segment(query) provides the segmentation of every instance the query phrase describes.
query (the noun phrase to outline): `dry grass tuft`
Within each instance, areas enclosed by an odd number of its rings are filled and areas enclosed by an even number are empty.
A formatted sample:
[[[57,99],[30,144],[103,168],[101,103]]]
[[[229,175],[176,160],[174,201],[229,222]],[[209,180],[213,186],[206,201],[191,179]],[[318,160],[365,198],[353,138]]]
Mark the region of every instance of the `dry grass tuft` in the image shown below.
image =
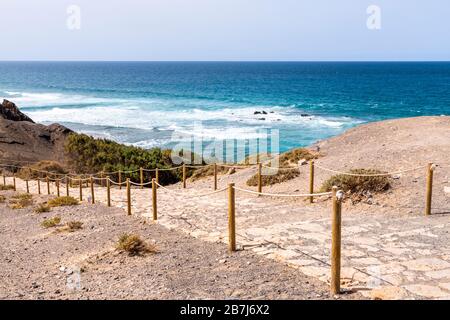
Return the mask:
[[[351,176],[342,174],[338,174],[331,177],[323,183],[320,190],[323,192],[331,191],[332,187],[336,186],[345,192],[350,193],[355,197],[367,196],[373,193],[378,193],[386,191],[391,188],[391,179],[389,176],[369,177],[365,177]],[[357,174],[382,174],[382,171],[375,169],[351,169],[348,173]]]
[[[35,209],[34,212],[37,213],[41,213],[50,212],[51,208],[45,203],[43,203],[39,204]]]
[[[61,222],[61,218],[59,216],[55,216],[55,217],[47,219],[44,220],[41,224],[42,227],[47,228],[55,227],[56,226]]]
[[[57,229],[56,232],[74,232],[83,228],[83,223],[79,221],[71,221],[67,223],[62,227]]]
[[[10,199],[10,208],[13,209],[22,209],[27,207],[33,204],[32,195],[30,194],[25,193],[21,194],[15,195]]]
[[[70,206],[74,206],[79,204],[79,201],[76,199],[70,196],[62,196],[49,200],[47,203],[49,207],[53,207]]]
[[[1,195],[0,196],[0,203],[5,203],[6,199],[5,196]]]
[[[13,190],[14,188],[14,186],[12,185],[0,185],[0,191],[2,191]]]
[[[126,234],[121,235],[118,241],[117,245],[117,249],[126,252],[131,256],[140,256],[144,255],[148,253],[157,253],[157,250],[155,246],[147,243],[141,239],[138,235],[130,234]]]

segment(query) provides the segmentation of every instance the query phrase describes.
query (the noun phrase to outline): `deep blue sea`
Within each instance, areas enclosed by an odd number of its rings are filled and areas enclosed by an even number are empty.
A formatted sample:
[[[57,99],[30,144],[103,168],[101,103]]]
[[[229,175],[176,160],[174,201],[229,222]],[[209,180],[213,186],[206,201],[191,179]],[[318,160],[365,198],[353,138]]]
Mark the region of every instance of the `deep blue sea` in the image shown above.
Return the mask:
[[[168,146],[174,132],[188,133],[210,139],[242,139],[257,136],[259,128],[279,129],[281,151],[300,146],[304,146],[318,140],[338,134],[351,127],[366,122],[392,118],[428,115],[450,115],[450,63],[359,63],[253,62],[0,62],[0,97],[11,100],[36,121],[44,124],[59,122],[77,131],[143,147]],[[257,110],[268,114],[254,114]]]

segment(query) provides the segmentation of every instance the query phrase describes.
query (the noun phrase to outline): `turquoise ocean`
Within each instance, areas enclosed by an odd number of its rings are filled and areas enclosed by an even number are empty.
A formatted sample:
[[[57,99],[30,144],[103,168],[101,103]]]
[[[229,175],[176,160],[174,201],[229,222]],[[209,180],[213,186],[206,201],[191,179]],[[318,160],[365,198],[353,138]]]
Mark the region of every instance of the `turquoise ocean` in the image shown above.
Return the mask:
[[[205,141],[219,139],[250,139],[258,136],[259,129],[279,129],[281,151],[310,144],[318,140],[336,135],[358,124],[386,119],[430,115],[450,115],[450,62],[196,62],[0,62],[0,97],[14,102],[35,121],[46,124],[58,122],[76,131],[146,148],[157,146],[170,147],[174,132],[202,137]]]

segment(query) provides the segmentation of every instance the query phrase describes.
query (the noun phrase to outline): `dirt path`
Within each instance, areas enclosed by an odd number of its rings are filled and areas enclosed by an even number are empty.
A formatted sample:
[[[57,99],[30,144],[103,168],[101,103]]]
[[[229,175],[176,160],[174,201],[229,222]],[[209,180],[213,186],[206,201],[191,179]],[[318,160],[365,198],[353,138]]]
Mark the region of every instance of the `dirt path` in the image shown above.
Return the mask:
[[[31,208],[12,210],[5,204],[0,204],[0,299],[329,299],[328,286],[285,265],[258,256],[249,251],[241,251],[229,256],[225,245],[221,243],[204,242],[178,232],[169,230],[140,217],[127,217],[122,209],[84,204],[78,206],[52,209],[49,213],[34,214]],[[125,232],[134,232],[147,241],[156,245],[159,253],[141,257],[131,257],[114,249],[119,236]],[[39,224],[46,218],[59,215],[62,219],[61,224],[71,221],[83,221],[83,229],[72,233],[65,232],[55,233],[54,228],[44,229]],[[35,205],[49,197],[34,196]],[[359,298],[357,294],[340,296],[340,299]],[[0,192],[10,198],[12,192]]]

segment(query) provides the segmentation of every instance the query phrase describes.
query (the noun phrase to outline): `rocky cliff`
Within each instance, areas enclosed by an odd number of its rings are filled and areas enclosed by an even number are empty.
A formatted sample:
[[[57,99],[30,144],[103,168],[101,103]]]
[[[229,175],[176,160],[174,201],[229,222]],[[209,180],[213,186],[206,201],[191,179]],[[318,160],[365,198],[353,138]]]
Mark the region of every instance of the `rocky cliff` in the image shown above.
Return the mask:
[[[64,144],[67,137],[72,131],[64,126],[58,124],[54,124],[47,126],[35,123],[33,120],[21,112],[15,104],[5,99],[0,106],[0,161],[17,164],[25,162],[36,162],[42,160],[53,160],[63,163],[67,162],[64,155]]]

